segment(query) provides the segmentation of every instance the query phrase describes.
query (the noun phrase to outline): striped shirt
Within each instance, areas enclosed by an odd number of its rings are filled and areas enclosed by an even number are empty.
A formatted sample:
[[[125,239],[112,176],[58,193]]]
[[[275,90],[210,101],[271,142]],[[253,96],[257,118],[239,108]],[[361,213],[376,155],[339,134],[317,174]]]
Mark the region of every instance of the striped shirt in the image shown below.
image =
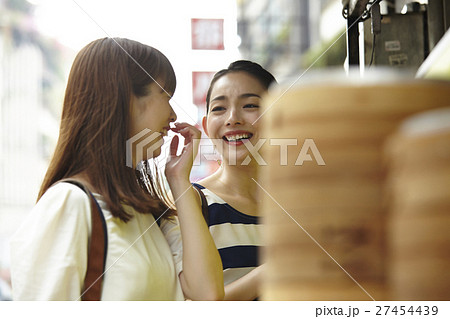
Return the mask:
[[[259,265],[258,260],[258,247],[262,245],[262,226],[260,223],[260,218],[256,216],[252,216],[242,213],[235,209],[218,196],[209,190],[198,184],[194,184],[202,190],[208,203],[208,212],[209,216],[208,224],[210,232],[221,257],[224,271],[224,284],[226,285],[242,277]]]

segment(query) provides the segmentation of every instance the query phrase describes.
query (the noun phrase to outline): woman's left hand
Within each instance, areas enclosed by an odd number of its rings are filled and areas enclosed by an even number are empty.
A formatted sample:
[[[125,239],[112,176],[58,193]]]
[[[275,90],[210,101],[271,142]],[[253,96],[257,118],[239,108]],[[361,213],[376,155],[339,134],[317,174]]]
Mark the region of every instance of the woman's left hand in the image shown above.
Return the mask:
[[[198,148],[202,132],[195,127],[187,123],[175,123],[175,127],[171,129],[173,132],[181,134],[184,139],[184,147],[178,156],[177,153],[179,142],[179,138],[176,134],[172,140],[170,146],[169,158],[168,159],[165,168],[165,174],[170,184],[173,179],[185,178],[189,179],[190,172],[192,168],[194,160],[198,152]]]

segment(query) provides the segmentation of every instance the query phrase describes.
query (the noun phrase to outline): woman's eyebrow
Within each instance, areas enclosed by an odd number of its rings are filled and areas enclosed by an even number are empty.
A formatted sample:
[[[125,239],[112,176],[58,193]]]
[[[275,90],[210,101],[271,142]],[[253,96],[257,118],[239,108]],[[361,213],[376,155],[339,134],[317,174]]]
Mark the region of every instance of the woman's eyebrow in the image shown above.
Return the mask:
[[[221,101],[226,99],[227,98],[223,95],[215,97],[211,100],[211,102],[220,100]]]
[[[241,99],[245,98],[254,97],[261,98],[261,96],[257,94],[253,93],[246,93],[239,95],[240,100]],[[211,101],[211,102],[216,101],[222,101],[227,99],[228,98],[224,95],[219,95],[221,96],[214,97]]]
[[[243,94],[242,94],[238,97],[242,98],[255,97],[261,98],[261,96],[257,94],[253,93],[245,93]]]

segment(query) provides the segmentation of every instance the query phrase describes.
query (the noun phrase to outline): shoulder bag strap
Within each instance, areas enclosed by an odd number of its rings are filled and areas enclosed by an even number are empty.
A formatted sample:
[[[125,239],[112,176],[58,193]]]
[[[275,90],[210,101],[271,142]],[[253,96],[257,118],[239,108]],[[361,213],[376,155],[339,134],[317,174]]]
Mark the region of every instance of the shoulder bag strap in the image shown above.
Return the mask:
[[[93,195],[85,185],[76,180],[69,179],[65,179],[60,182],[67,182],[77,186],[83,190],[88,196],[90,200],[91,216],[92,225],[91,236],[89,243],[88,262],[86,275],[85,277],[83,291],[80,298],[84,301],[97,301],[101,300],[101,293],[106,260],[107,248],[107,243],[108,245],[106,223],[104,216],[98,203]]]
[[[201,198],[202,212],[202,214],[208,226],[209,226],[209,219],[208,206],[206,198],[201,188],[194,184],[192,184],[193,186],[198,192]]]

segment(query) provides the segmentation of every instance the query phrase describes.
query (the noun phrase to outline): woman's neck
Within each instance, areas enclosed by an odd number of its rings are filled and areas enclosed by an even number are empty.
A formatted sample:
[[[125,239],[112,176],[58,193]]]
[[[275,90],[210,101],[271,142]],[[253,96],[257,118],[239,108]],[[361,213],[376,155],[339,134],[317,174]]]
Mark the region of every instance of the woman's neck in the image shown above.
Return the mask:
[[[224,162],[219,169],[210,177],[215,180],[221,189],[226,189],[228,193],[233,194],[238,194],[246,196],[250,198],[254,197],[257,190],[257,185],[255,181],[257,177],[257,167],[254,165],[248,165],[244,166],[240,165],[228,165]]]

